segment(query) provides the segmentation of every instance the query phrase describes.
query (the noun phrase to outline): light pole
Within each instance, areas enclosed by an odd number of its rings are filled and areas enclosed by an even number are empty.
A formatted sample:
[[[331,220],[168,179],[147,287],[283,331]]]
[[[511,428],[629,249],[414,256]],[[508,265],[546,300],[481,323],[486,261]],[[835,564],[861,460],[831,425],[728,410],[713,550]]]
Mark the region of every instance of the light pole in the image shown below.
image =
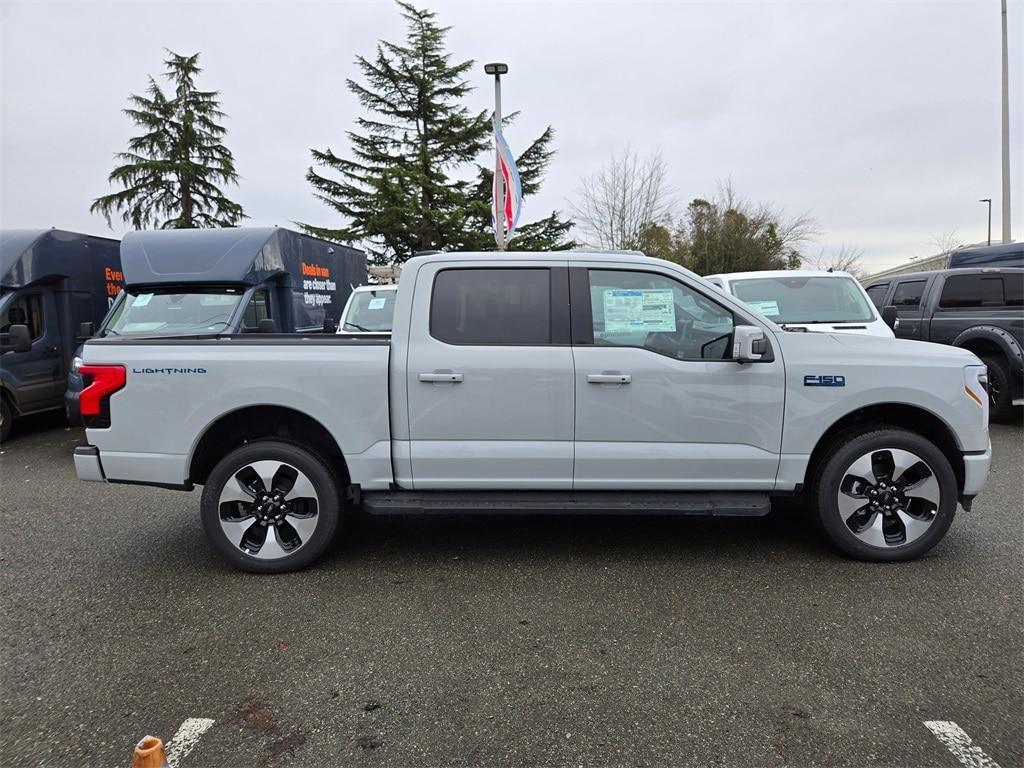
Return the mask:
[[[495,211],[495,238],[499,251],[504,251],[507,245],[505,231],[505,209],[507,192],[504,182],[504,176],[501,170],[500,156],[496,140],[495,145],[496,158],[495,163],[494,189],[497,197],[497,205]],[[500,127],[502,118],[501,107],[501,75],[508,73],[508,65],[504,63],[489,63],[484,66],[485,73],[494,76],[495,88],[495,104],[494,117],[495,125]]]
[[[1010,191],[1009,108],[1007,29],[1007,0],[1001,0],[1001,100],[1002,176],[1002,243],[1011,243],[1011,229],[1010,212],[1011,208]]]
[[[991,216],[992,202],[991,198],[986,198],[984,199],[980,199],[978,202],[987,203],[988,207],[988,226],[987,245],[991,247]]]

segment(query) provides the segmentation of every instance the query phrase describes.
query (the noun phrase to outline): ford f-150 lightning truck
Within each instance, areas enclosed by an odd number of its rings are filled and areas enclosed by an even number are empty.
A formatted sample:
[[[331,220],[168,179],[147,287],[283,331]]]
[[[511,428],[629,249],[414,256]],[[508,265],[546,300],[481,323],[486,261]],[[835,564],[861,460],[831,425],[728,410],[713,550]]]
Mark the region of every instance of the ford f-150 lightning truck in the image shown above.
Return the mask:
[[[202,484],[201,519],[211,543],[236,567],[275,573],[304,567],[324,552],[348,513],[501,512],[584,512],[764,515],[774,494],[800,494],[835,545],[853,557],[880,561],[909,559],[928,551],[946,534],[960,501],[967,509],[985,482],[990,460],[985,366],[967,350],[905,340],[787,331],[678,265],[630,253],[440,253],[413,258],[402,269],[391,336],[234,334],[93,339],[85,345],[81,370],[89,382],[80,397],[88,444],[74,450],[80,479],[189,489]]]

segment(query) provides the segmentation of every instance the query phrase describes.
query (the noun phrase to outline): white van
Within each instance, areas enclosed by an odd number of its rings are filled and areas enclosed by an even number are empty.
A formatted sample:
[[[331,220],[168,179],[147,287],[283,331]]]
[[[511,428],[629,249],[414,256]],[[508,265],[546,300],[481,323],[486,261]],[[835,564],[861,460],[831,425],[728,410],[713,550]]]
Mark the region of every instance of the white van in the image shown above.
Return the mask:
[[[348,299],[342,315],[342,320],[337,329],[337,333],[344,334],[391,333],[392,327],[397,285],[368,285],[356,287]]]
[[[846,333],[894,338],[894,333],[881,318],[860,283],[847,272],[812,270],[766,270],[762,271],[709,275],[704,278],[726,292],[735,296],[752,308],[786,329],[825,332]]]

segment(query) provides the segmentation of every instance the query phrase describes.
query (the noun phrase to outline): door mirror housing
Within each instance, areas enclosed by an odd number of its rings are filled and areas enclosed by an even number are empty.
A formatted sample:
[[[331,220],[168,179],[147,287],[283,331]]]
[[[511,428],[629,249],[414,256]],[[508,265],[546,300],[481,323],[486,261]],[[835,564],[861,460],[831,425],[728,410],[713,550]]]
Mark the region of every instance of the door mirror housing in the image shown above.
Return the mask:
[[[881,318],[885,324],[895,331],[898,323],[897,312],[897,308],[891,304],[881,309]]]
[[[82,322],[79,327],[78,332],[78,340],[80,341],[87,340],[93,337],[95,333],[94,322]]]
[[[6,333],[0,334],[0,347],[2,347],[4,352],[10,352],[21,353],[29,351],[32,345],[28,326],[24,324],[13,324]]]
[[[274,319],[270,318],[265,318],[258,321],[258,333],[272,334],[276,331]]]
[[[741,325],[734,328],[733,347],[733,360],[743,363],[762,360],[768,352],[768,342],[763,330],[754,326]]]

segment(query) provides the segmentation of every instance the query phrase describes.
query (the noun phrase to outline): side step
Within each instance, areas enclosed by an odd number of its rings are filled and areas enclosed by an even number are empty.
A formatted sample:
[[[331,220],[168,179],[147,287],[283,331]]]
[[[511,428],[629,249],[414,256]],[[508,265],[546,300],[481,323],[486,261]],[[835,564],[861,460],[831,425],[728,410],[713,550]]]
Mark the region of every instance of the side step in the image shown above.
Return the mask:
[[[401,491],[364,492],[362,498],[365,510],[374,515],[403,514],[453,514],[464,513],[487,514],[654,514],[720,516],[765,516],[771,509],[768,493],[750,492],[646,492],[501,491],[432,492]]]

